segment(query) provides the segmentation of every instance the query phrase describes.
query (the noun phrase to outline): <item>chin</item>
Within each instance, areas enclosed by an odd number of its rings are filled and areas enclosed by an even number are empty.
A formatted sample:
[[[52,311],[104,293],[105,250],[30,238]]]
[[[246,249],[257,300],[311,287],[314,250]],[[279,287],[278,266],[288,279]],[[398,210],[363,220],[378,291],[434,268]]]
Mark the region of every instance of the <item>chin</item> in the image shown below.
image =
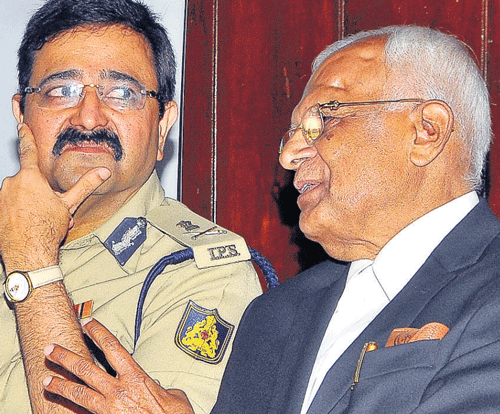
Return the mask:
[[[56,177],[52,182],[51,180],[50,184],[53,190],[59,192],[64,193],[71,189],[78,181],[81,177],[82,176],[75,176],[71,177]]]
[[[109,169],[113,172],[109,165],[87,165],[83,163],[79,165],[64,163],[60,163],[53,172],[53,179],[56,186],[55,190],[65,192],[72,188],[87,172],[94,168],[98,166],[104,166]]]
[[[321,229],[321,225],[319,225],[320,221],[314,218],[310,211],[305,211],[307,212],[302,211],[299,218],[299,227],[300,229],[308,239],[315,242],[319,242],[320,237],[322,232]],[[323,231],[324,233],[324,226]]]
[[[61,176],[55,178],[54,186],[51,182],[51,187],[56,191],[64,193],[68,191],[76,185],[76,184],[87,171],[84,172]],[[109,178],[108,181],[102,184],[93,194],[100,194],[107,192],[106,190],[110,185]]]
[[[337,260],[346,261],[349,259],[349,253],[346,249],[346,244],[338,237],[341,237],[340,230],[331,229],[331,223],[326,223],[325,220],[310,212],[302,212],[299,221],[299,227],[300,229],[308,239],[321,245],[322,247],[329,256]]]

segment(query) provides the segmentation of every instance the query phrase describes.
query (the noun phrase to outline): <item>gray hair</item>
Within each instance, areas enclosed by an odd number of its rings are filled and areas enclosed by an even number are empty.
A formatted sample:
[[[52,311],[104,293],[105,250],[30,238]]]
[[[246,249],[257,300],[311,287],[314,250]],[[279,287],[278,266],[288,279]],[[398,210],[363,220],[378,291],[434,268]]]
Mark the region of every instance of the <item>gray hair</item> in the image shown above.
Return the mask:
[[[313,74],[329,56],[359,40],[373,37],[386,36],[385,54],[387,67],[394,76],[385,89],[384,99],[421,98],[426,100],[435,99],[445,101],[451,108],[459,126],[458,131],[467,151],[470,167],[464,179],[475,188],[480,188],[482,172],[492,137],[490,110],[487,86],[466,45],[454,37],[430,28],[411,26],[391,26],[385,28],[357,33],[332,44],[317,56],[313,63]]]

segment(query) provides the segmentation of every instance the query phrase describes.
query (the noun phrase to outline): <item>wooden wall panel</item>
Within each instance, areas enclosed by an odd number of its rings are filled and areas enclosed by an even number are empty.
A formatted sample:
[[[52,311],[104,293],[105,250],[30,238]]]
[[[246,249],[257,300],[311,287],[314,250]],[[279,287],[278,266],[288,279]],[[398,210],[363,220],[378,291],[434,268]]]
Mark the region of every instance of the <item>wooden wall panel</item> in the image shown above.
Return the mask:
[[[303,239],[297,229],[298,211],[295,201],[297,194],[291,183],[292,175],[285,172],[278,164],[278,147],[282,135],[288,127],[292,109],[300,99],[302,91],[309,77],[312,58],[337,37],[337,14],[330,1],[317,1],[317,7],[311,10],[308,4],[297,0],[287,2],[285,7],[283,1],[250,2],[235,0],[205,1],[193,0],[188,3],[188,22],[186,64],[182,196],[182,200],[195,211],[244,236],[249,245],[261,251],[275,266],[282,280],[289,277],[318,260],[316,252],[322,256],[321,246],[314,244],[308,249],[296,240]],[[315,27],[316,31],[301,30],[305,27]],[[207,86],[208,78],[214,83]]]
[[[500,3],[497,1],[490,1],[488,11],[488,26],[486,31],[488,48],[487,71],[490,95],[492,104],[491,106],[493,125],[494,140],[490,151],[489,168],[489,202],[494,213],[500,217],[500,118],[500,28],[498,24],[500,17]]]
[[[213,113],[215,109],[213,103],[215,86],[213,73],[214,55],[214,35],[215,31],[214,18],[214,5],[211,1],[197,0],[190,0],[187,4],[187,16],[186,37],[189,46],[185,48],[184,80],[183,89],[184,95],[182,113],[182,134],[183,138],[181,143],[182,159],[181,192],[181,199],[199,214],[207,218],[212,218],[212,201],[213,139]]]
[[[365,0],[348,0],[345,6],[345,35],[363,30],[375,29],[379,27],[398,24],[412,24],[431,27],[453,35],[465,42],[472,48],[478,64],[484,69],[484,46],[485,42],[483,32],[486,22],[485,10],[486,4],[481,0],[414,0],[406,2],[401,0],[379,0],[371,3]]]
[[[492,65],[500,58],[496,42],[500,41],[500,35],[492,22],[499,19],[498,0],[318,0],[312,2],[303,0],[188,0],[188,11],[183,131],[184,135],[182,189],[182,200],[194,210],[224,226],[243,235],[251,246],[259,250],[273,262],[282,280],[290,277],[324,257],[321,247],[306,240],[297,229],[298,211],[295,202],[297,195],[291,183],[292,175],[284,171],[277,162],[277,150],[281,135],[288,128],[291,111],[300,99],[302,91],[309,77],[312,59],[327,45],[347,34],[394,24],[414,24],[430,26],[455,35],[469,44],[490,84],[493,102],[498,103],[500,72]],[[500,172],[496,167],[500,161],[496,146],[491,156],[491,201],[500,213]]]
[[[363,30],[367,30],[390,25],[403,24],[411,24],[432,27],[457,36],[472,47],[480,61],[482,41],[483,8],[481,0],[413,0],[409,1],[397,0],[379,0],[371,2],[364,0],[348,0],[345,6],[345,34],[353,33]]]
[[[262,252],[278,267],[281,274],[285,272],[295,273],[298,268],[284,269],[278,262],[280,258],[272,247],[279,245],[287,248],[285,241],[290,238],[290,229],[279,226],[276,206],[272,201],[271,192],[276,164],[277,142],[273,124],[275,101],[275,50],[275,20],[267,17],[275,15],[273,2],[250,2],[238,0],[220,1],[219,14],[219,62],[228,62],[219,66],[218,78],[217,177],[217,199],[216,222],[243,235],[248,244]],[[295,247],[290,245],[293,255]]]

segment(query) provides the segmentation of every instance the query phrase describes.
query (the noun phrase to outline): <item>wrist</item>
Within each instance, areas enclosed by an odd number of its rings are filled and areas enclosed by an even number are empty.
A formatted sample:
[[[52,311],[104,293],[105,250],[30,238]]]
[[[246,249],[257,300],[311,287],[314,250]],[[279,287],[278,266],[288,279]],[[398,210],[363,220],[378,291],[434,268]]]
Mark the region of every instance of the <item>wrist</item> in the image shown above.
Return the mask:
[[[37,260],[33,260],[31,259],[27,260],[25,256],[23,259],[3,259],[4,266],[5,272],[7,275],[15,271],[21,270],[27,272],[31,272],[51,267],[58,265],[58,261],[57,257],[53,258],[49,258]]]
[[[1,254],[6,274],[8,274],[16,270],[31,271],[57,265],[59,261],[59,250],[40,246],[32,246],[32,249],[27,249],[27,246],[22,247],[16,244],[12,244],[7,248],[2,250]]]

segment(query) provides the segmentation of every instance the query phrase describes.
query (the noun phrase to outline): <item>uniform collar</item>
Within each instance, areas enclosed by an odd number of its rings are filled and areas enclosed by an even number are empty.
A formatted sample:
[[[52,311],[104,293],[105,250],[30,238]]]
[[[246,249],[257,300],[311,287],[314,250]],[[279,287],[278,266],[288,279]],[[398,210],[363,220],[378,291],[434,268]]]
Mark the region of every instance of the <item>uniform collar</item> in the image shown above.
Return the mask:
[[[164,199],[164,191],[155,170],[148,179],[134,196],[111,217],[100,226],[92,232],[78,239],[72,241],[62,246],[61,251],[76,250],[89,247],[101,243],[104,247],[104,243],[108,238],[122,222],[126,217],[134,218],[145,217],[150,210],[161,204]],[[134,272],[137,264],[137,260],[130,260],[122,266],[127,273]],[[143,248],[149,244],[146,240]]]
[[[155,170],[148,179],[134,196],[111,217],[100,226],[92,232],[78,239],[72,241],[63,246],[62,250],[82,247],[88,245],[88,240],[92,239],[96,237],[103,243],[122,221],[126,217],[144,217],[154,207],[160,204],[164,198],[164,191]]]

